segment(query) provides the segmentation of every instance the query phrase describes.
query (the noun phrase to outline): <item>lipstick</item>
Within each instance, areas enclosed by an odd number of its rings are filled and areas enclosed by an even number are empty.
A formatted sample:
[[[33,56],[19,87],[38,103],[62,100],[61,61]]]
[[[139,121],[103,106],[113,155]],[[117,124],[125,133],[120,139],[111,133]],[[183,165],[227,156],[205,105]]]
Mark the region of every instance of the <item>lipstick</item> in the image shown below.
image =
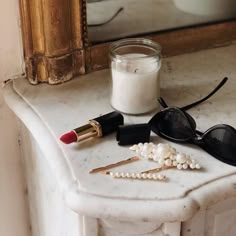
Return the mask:
[[[94,137],[102,137],[113,132],[117,130],[118,126],[124,124],[124,119],[121,113],[117,112],[112,112],[88,121],[88,124],[86,124],[71,131],[61,136],[60,139],[63,143],[68,144],[75,142],[80,142],[88,139]]]

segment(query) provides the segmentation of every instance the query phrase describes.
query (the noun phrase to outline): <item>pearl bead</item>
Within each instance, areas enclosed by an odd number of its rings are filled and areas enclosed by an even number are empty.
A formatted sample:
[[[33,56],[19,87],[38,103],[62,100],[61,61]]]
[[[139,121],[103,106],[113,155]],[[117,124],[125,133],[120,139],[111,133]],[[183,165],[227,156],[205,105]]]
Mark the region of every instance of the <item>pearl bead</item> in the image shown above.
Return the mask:
[[[191,169],[195,169],[196,167],[194,163],[191,163],[190,166]]]
[[[123,179],[124,178],[126,177],[126,174],[123,172],[121,172],[120,175]]]
[[[165,160],[163,159],[159,159],[158,162],[162,167],[165,163]]]
[[[119,178],[120,177],[121,177],[119,172],[116,172],[115,175],[115,177]]]
[[[114,177],[116,175],[112,172],[109,173],[111,177]]]
[[[160,158],[159,157],[156,153],[153,155],[153,160],[155,161],[159,161]]]
[[[136,173],[132,173],[131,176],[132,178],[136,178],[137,177]]]
[[[166,159],[170,154],[169,147],[165,145],[158,145],[158,146],[155,153],[160,158]]]
[[[186,163],[184,164],[183,165],[183,169],[188,169],[188,165]]]
[[[196,169],[200,169],[201,167],[198,163],[195,165]]]
[[[183,168],[182,164],[178,164],[177,167],[177,169],[181,170]]]
[[[138,149],[138,145],[134,144],[136,145],[131,146],[129,149],[133,151],[137,150]]]
[[[160,174],[157,176],[159,180],[164,180],[165,178],[165,176],[161,174]]]
[[[149,173],[148,172],[147,177],[148,179],[152,179],[153,178],[153,174]]]
[[[139,143],[138,146],[140,148],[144,147],[143,146],[143,143]]]
[[[176,159],[178,163],[182,164],[186,162],[187,161],[186,156],[186,155],[181,153],[180,155],[180,153],[176,155]]]
[[[148,145],[144,145],[142,149],[143,152],[149,153],[150,151],[150,149]]]
[[[177,166],[178,164],[178,162],[177,161],[173,161],[173,166]]]
[[[168,166],[172,166],[172,161],[170,159],[166,159],[168,160],[165,160],[165,165]]]
[[[149,153],[142,151],[140,153],[143,157],[147,155]]]
[[[131,177],[131,174],[130,173],[126,173],[126,177],[129,178]]]
[[[196,160],[192,159],[191,162],[192,160],[192,164],[197,164]]]
[[[137,173],[136,176],[138,179],[141,179],[142,177],[140,173]]]
[[[153,174],[152,177],[152,179],[157,180],[158,178],[159,177],[155,174]]]
[[[192,160],[190,159],[191,160],[187,160],[186,163],[190,166],[192,164]]]
[[[142,173],[141,176],[144,180],[145,179],[147,178],[147,174],[146,173]]]
[[[148,143],[148,146],[152,148],[155,146],[153,142],[149,142],[151,143]]]

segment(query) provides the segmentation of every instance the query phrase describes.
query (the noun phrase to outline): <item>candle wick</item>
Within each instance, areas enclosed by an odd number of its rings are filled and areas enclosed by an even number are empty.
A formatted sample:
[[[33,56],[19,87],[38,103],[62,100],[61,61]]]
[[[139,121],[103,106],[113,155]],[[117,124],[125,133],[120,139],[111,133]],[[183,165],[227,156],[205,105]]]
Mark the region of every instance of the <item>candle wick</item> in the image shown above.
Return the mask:
[[[135,68],[134,73],[137,73],[138,69],[136,69]]]

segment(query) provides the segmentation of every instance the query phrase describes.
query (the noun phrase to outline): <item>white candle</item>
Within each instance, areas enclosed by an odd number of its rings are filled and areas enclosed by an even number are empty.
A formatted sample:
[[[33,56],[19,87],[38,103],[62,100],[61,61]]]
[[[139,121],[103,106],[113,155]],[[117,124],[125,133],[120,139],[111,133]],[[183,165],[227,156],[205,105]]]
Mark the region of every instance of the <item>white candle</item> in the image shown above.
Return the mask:
[[[131,53],[126,55],[122,55],[126,60],[117,60],[113,61],[111,65],[112,79],[112,87],[111,104],[115,109],[124,113],[131,114],[143,114],[158,108],[158,103],[157,99],[160,95],[159,74],[160,65],[160,61],[156,60],[155,58],[145,57],[145,54]]]

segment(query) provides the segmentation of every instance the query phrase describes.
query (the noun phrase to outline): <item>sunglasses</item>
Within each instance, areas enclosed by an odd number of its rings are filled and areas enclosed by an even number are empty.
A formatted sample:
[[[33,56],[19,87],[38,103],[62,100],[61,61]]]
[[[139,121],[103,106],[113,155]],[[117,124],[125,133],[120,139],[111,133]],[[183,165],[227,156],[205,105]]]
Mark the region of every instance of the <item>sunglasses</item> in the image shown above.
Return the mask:
[[[200,147],[213,156],[217,159],[223,162],[231,165],[236,166],[236,131],[233,127],[229,125],[223,124],[216,125],[210,128],[204,133],[196,130],[196,123],[193,117],[186,112],[187,109],[189,109],[206,100],[222,87],[227,80],[225,77],[221,82],[209,95],[202,99],[196,102],[181,108],[175,107],[169,107],[166,103],[163,98],[158,99],[160,103],[165,109],[156,114],[149,122],[150,127],[152,131],[161,137],[170,141],[178,143],[187,143],[194,144]]]

